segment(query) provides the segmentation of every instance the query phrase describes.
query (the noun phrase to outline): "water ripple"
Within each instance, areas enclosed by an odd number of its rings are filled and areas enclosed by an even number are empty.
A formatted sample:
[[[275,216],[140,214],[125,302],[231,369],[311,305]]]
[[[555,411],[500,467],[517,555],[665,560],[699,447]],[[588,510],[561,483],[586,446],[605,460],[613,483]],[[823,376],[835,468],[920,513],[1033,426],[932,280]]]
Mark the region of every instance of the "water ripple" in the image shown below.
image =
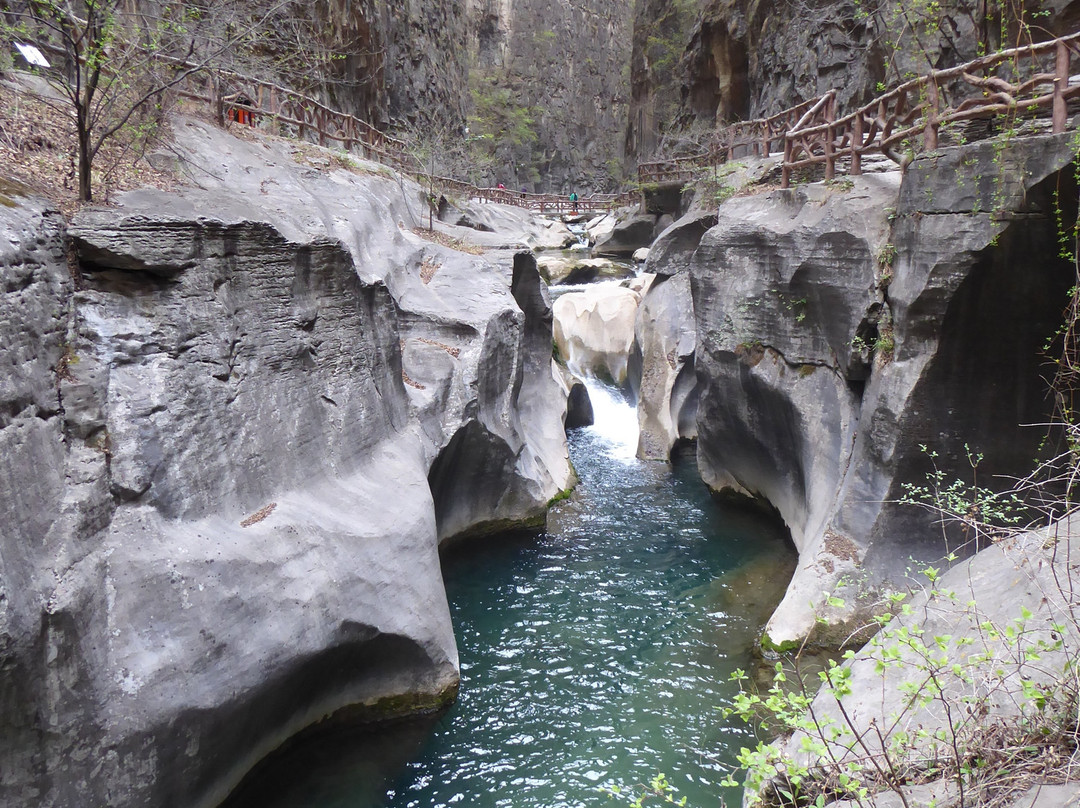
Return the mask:
[[[747,569],[765,564],[777,573],[754,578],[785,580],[793,560],[776,527],[755,517],[717,507],[697,477],[691,458],[671,466],[631,461],[624,448],[609,453],[611,435],[584,429],[572,438],[572,458],[582,480],[579,490],[552,513],[546,533],[536,538],[507,537],[456,552],[443,563],[461,659],[462,685],[458,702],[431,730],[408,725],[380,733],[340,738],[276,763],[248,804],[276,808],[446,808],[457,805],[473,808],[596,808],[615,805],[600,787],[632,787],[661,771],[696,806],[716,805],[724,766],[749,739],[747,728],[726,722],[718,710],[733,698],[728,673],[749,663],[748,650],[765,615],[745,611],[762,600],[759,583],[750,588]]]

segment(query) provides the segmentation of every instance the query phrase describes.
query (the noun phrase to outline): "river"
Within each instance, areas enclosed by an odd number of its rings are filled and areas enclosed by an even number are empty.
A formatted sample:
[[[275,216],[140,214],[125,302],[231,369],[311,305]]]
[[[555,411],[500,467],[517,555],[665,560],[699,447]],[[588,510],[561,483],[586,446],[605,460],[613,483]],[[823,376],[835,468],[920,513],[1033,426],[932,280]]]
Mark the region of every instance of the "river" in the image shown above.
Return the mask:
[[[633,409],[612,392],[596,387],[592,391],[600,427],[575,430],[570,439],[572,459],[582,481],[572,497],[554,507],[545,533],[505,535],[450,551],[442,562],[461,660],[461,696],[440,718],[403,723],[380,732],[339,730],[296,745],[260,767],[227,804],[229,808],[435,808],[458,805],[473,808],[573,808],[627,804],[605,793],[614,786],[629,789],[663,771],[691,806],[715,806],[723,790],[718,785],[738,748],[753,741],[748,729],[719,712],[735,692],[728,679],[732,669],[751,666],[754,639],[793,572],[795,560],[781,526],[759,514],[716,504],[698,476],[691,452],[677,453],[671,465],[634,460],[636,422]],[[738,805],[738,793],[723,795]]]

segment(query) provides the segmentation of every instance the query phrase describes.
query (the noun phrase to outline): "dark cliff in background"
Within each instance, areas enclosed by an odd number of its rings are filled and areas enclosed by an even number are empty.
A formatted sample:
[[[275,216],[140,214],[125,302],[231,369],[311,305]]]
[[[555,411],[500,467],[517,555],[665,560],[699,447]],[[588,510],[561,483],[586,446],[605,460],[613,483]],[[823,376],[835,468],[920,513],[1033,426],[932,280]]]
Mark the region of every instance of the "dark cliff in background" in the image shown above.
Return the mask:
[[[636,14],[630,108],[626,136],[628,156],[647,159],[661,142],[665,151],[675,150],[681,135],[697,130],[697,140],[715,124],[769,115],[835,88],[840,109],[848,110],[912,76],[969,61],[982,53],[1074,31],[1080,23],[1080,4],[1072,0],[1037,1],[946,0],[938,4],[903,0],[750,0],[696,0],[679,3],[639,0]],[[667,74],[657,60],[680,34],[684,28],[682,59]],[[686,15],[694,16],[687,29]]]
[[[402,0],[390,3],[385,0],[294,0],[272,12],[270,24],[253,45],[251,57],[245,53],[236,66],[241,72],[255,72],[318,96],[330,105],[384,128],[392,123],[462,129],[466,114],[468,67],[466,48],[466,8],[463,0]],[[251,13],[268,12],[273,8],[267,0],[260,0]]]
[[[488,179],[541,190],[607,189],[622,169],[621,133],[625,124],[629,86],[630,39],[632,35],[631,0],[597,0],[587,3],[570,3],[563,0],[470,0],[470,48],[474,65],[470,82],[473,135],[491,131],[499,137],[496,105],[502,101],[518,108],[517,133],[492,151]]]
[[[275,32],[256,47],[271,77],[321,97],[331,105],[397,132],[444,158],[439,170],[484,184],[497,182],[535,190],[608,189],[618,184],[624,169],[622,144],[629,94],[630,46],[633,28],[631,0],[599,0],[585,4],[558,0],[410,0],[317,0],[311,4],[295,1],[275,12]]]

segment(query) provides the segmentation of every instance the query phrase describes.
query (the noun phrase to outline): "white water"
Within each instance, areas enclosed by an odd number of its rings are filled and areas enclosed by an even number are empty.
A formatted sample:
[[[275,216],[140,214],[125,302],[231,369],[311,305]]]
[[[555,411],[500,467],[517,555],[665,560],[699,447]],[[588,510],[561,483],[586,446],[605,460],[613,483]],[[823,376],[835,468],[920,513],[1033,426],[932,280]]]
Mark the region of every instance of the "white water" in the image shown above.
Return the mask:
[[[639,429],[636,409],[628,403],[619,391],[609,387],[590,377],[585,377],[584,381],[589,394],[594,416],[594,424],[587,429],[599,438],[606,447],[605,453],[610,457],[625,463],[635,462],[639,433]]]

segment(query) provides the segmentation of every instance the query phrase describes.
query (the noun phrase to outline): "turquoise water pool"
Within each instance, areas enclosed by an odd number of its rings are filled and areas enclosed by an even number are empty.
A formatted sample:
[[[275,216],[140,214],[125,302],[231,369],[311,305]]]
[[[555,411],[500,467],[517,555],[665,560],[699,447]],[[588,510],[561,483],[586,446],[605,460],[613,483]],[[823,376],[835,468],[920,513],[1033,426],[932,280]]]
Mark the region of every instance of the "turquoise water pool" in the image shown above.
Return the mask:
[[[251,776],[228,806],[258,805],[273,808],[435,808],[439,806],[547,808],[624,805],[604,792],[615,785],[627,789],[663,771],[691,806],[717,806],[724,791],[718,785],[737,748],[752,741],[748,729],[719,712],[735,692],[727,680],[733,668],[750,666],[754,639],[793,571],[795,558],[781,526],[759,514],[717,505],[698,477],[692,455],[677,455],[672,465],[637,462],[604,431],[588,429],[571,436],[571,455],[582,482],[572,498],[555,506],[544,534],[505,535],[456,549],[444,557],[445,578],[460,651],[462,678],[459,701],[438,719],[400,724],[378,732],[338,730],[296,745]]]

